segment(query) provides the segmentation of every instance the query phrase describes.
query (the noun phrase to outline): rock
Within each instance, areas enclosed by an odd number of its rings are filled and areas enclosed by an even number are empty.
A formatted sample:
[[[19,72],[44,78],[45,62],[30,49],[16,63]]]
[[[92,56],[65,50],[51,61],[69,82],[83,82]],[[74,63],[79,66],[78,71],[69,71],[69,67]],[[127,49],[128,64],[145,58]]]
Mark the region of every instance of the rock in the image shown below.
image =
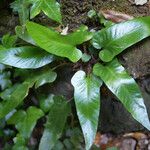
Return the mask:
[[[150,49],[149,51],[150,43],[150,38],[148,38],[144,40],[129,48],[125,51],[124,51],[123,55],[121,55],[124,61],[123,63],[129,74],[130,74],[136,79],[142,79],[144,77],[148,76],[150,73]]]
[[[135,4],[138,5],[143,5],[147,3],[149,1],[145,0],[135,0]]]
[[[149,149],[148,148],[148,143],[149,143],[148,139],[142,139],[138,141],[138,148],[139,146],[141,150]]]
[[[136,140],[135,140],[131,138],[127,138],[129,139],[125,139],[122,141],[120,150],[135,150],[136,146]]]
[[[0,13],[0,38],[5,34],[10,33],[14,33],[15,31],[16,24],[17,26],[19,24],[18,17],[17,16],[13,16],[9,11],[4,9],[5,10],[1,10]]]
[[[100,117],[100,121],[99,130],[103,133],[111,133],[118,134],[126,132],[135,131],[144,130],[144,127],[141,125],[135,120],[133,118],[129,112],[128,112],[115,96],[112,95],[110,91],[109,90],[107,95],[105,95],[103,94],[101,98],[101,106]]]

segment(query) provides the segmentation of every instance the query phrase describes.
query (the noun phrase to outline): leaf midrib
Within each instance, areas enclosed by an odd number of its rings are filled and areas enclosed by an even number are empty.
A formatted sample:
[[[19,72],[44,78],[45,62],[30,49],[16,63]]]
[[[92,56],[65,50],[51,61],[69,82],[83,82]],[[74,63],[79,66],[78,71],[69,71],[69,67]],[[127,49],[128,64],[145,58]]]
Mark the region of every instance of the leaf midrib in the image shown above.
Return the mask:
[[[107,46],[103,46],[103,48],[108,49],[108,50],[113,47],[113,45],[112,47],[113,43],[117,43],[119,41],[117,40],[122,40],[122,39],[127,37],[129,35],[135,34],[133,33],[136,31],[138,32],[142,26],[143,25],[138,26],[135,30],[134,28],[130,33],[125,34],[125,36],[119,37],[114,39],[111,35],[111,40],[109,39],[106,40],[111,42],[107,42],[109,43],[105,45]],[[130,45],[132,45],[131,43]],[[138,29],[139,30],[137,30],[137,29]],[[108,37],[108,36],[107,35],[107,37]],[[105,42],[106,42],[106,41],[105,40]]]
[[[130,94],[130,93],[127,88],[124,87],[126,86],[122,86],[120,87],[124,90],[122,91],[126,91],[126,93],[129,93],[127,95],[127,97],[130,101],[131,100],[130,96],[129,97],[128,95],[131,95]],[[116,77],[112,70],[108,67],[106,67],[107,69],[111,74],[115,80],[118,80],[117,75]],[[122,102],[119,96],[117,96],[122,103],[124,104],[123,101]],[[127,106],[125,105],[126,108],[130,111]],[[115,92],[114,94],[116,95]],[[130,113],[131,113],[132,112],[130,112]]]

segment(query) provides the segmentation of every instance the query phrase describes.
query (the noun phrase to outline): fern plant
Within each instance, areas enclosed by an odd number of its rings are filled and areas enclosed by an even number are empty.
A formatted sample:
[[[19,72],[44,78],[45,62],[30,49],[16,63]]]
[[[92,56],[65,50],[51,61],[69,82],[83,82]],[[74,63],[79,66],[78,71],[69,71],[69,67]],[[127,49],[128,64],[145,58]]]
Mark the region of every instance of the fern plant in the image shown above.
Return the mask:
[[[66,64],[70,63],[75,66],[79,66],[78,70],[71,79],[71,82],[74,88],[74,100],[77,114],[84,137],[86,150],[90,149],[93,143],[97,130],[100,107],[100,88],[104,83],[109,89],[121,102],[134,118],[146,128],[150,131],[150,124],[145,104],[138,86],[136,82],[126,71],[117,59],[117,55],[129,47],[142,40],[150,35],[150,17],[141,17],[117,24],[112,24],[108,27],[106,27],[99,31],[92,32],[88,31],[88,27],[83,25],[72,33],[65,35],[62,34],[52,28],[49,28],[28,20],[35,17],[42,11],[50,18],[60,23],[62,23],[59,5],[55,0],[49,0],[23,1],[17,0],[11,5],[19,14],[21,25],[15,28],[16,34],[15,36],[4,35],[0,47],[0,63],[5,65],[14,67],[20,69],[15,69],[15,74],[21,77],[20,83],[16,82],[11,86],[6,86],[4,90],[0,93],[1,100],[0,105],[0,118],[5,120],[7,125],[14,125],[18,132],[14,140],[14,144],[13,149],[27,149],[27,142],[30,137],[38,119],[46,117],[47,119],[43,133],[40,141],[39,148],[41,150],[49,150],[53,148],[56,142],[60,137],[63,131],[67,118],[71,111],[70,101],[67,101],[65,97],[54,95],[51,93],[45,96],[41,103],[37,105],[32,105],[24,109],[23,107],[24,101],[31,89],[35,91],[45,84],[52,84],[57,78],[57,74],[56,70]],[[86,42],[89,47],[86,46],[86,52],[79,48]],[[24,41],[24,45],[16,42],[16,35],[19,39]],[[93,55],[93,50],[99,52],[99,55]],[[88,51],[90,46],[92,49]]]

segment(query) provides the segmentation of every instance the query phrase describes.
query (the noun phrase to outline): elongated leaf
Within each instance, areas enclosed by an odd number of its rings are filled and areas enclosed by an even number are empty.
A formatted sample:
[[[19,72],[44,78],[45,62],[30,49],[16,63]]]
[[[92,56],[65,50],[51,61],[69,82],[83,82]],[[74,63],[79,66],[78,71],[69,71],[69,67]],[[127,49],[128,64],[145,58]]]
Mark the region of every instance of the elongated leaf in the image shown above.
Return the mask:
[[[4,100],[8,100],[11,96],[11,95],[13,92],[18,86],[18,84],[15,84],[9,88],[6,89],[0,93],[0,97]]]
[[[34,127],[35,127],[37,120],[43,116],[44,114],[42,110],[38,108],[31,106],[27,109],[27,110],[25,118],[21,120],[22,121],[17,124],[17,129],[18,129],[20,134],[26,139],[28,139],[30,136],[32,132]]]
[[[75,90],[74,93],[75,102],[77,111],[77,113],[80,123],[84,135],[86,146],[86,150],[90,149],[90,148],[92,145],[96,134],[98,123],[99,114],[100,110],[100,94],[99,92],[102,81],[93,75],[92,74],[87,76],[87,78],[85,72],[81,71],[78,71],[73,77],[71,81],[72,85],[73,85]]]
[[[58,2],[55,1],[57,0],[30,0],[32,3],[33,4],[30,11],[30,15],[31,15],[30,17],[31,19],[38,15],[42,10],[47,16],[53,20],[54,20],[60,23],[62,22],[62,19],[60,10],[60,6]]]
[[[34,127],[35,127],[37,120],[43,116],[44,114],[42,110],[32,106],[31,106],[27,109],[26,113],[24,110],[20,110],[13,114],[14,115],[10,117],[7,121],[8,124],[14,124],[18,130],[20,135],[24,138],[27,139],[29,138],[32,132]]]
[[[27,96],[29,89],[30,88],[33,86],[33,83],[24,82],[24,83],[18,85],[12,93],[10,97],[7,101],[2,101],[0,104],[0,118],[2,118],[10,112],[21,103],[26,96]]]
[[[33,45],[36,45],[32,38],[31,38],[25,28],[21,26],[16,26],[15,31],[17,36],[23,40]]]
[[[149,17],[144,17],[138,18],[125,22],[113,25],[113,26],[103,29],[96,33],[95,34],[93,38],[93,46],[98,49],[104,48],[103,49],[99,55],[102,61],[108,62],[110,61],[117,55],[127,48],[136,43],[149,36],[150,34],[150,17],[148,16]]]
[[[32,22],[28,22],[26,26],[27,26],[27,30],[29,34],[33,39],[36,43],[36,44],[50,53],[55,55],[63,57],[67,57],[69,59],[73,62],[77,62],[82,56],[82,55],[81,51],[76,48],[75,46],[84,42],[92,38],[92,33],[88,32],[86,27],[85,26],[73,33],[68,35],[62,35],[57,32],[56,32],[38,24]]]
[[[15,112],[7,121],[8,124],[12,124],[17,126],[18,123],[23,121],[26,115],[26,112],[23,110],[19,110]]]
[[[13,11],[18,12],[19,16],[19,18],[20,22],[23,26],[29,18],[29,4],[30,4],[28,0],[16,0],[12,3],[11,4],[11,8],[13,8]]]
[[[58,96],[56,97],[54,97],[54,103],[50,110],[49,114],[48,115],[46,126],[44,130],[43,137],[42,135],[41,141],[39,146],[39,150],[51,150],[54,145],[56,142],[59,137],[60,139],[61,134],[65,124],[67,116],[70,111],[70,108],[68,103],[67,100],[62,97]]]
[[[54,57],[46,52],[36,47],[27,46],[25,47],[20,47],[12,48],[8,49],[0,50],[0,63],[7,65],[13,66],[19,68],[38,68],[43,66],[47,64],[52,62],[54,59]]]
[[[14,124],[16,128],[17,130],[18,128],[19,134],[17,134],[17,136],[14,140],[15,145],[13,147],[14,150],[25,150],[28,148],[24,145],[26,145],[26,139],[30,139],[29,138],[32,132],[34,127],[35,127],[37,120],[43,116],[44,114],[42,110],[32,106],[27,109],[27,112],[23,111],[25,110],[20,110],[13,114],[13,116],[11,116],[7,122],[9,124]]]
[[[100,77],[104,81],[107,86],[119,99],[123,104],[128,111],[130,112],[134,119],[135,119],[139,122],[145,127],[149,130],[150,130],[150,124],[146,108],[139,88],[134,79],[127,74],[123,66],[119,64],[119,62],[115,59],[109,63],[105,66],[104,66],[100,64],[96,64],[94,67],[94,74]]]
[[[40,107],[45,113],[49,111],[53,105],[54,103],[54,95],[52,94],[48,95],[38,95],[38,96],[40,100]]]
[[[17,135],[13,140],[15,144],[12,149],[13,150],[27,150],[29,149],[25,146],[26,144],[26,140],[21,136],[23,135],[18,134]]]

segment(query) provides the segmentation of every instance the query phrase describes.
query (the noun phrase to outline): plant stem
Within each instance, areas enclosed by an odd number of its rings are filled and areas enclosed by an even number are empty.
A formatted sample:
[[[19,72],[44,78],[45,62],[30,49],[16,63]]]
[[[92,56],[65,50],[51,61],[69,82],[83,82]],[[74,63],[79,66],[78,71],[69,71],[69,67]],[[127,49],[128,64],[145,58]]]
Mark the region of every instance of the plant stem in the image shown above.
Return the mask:
[[[52,72],[53,71],[60,67],[67,65],[74,65],[71,63],[65,63],[67,62],[60,64],[55,67],[52,68]]]

